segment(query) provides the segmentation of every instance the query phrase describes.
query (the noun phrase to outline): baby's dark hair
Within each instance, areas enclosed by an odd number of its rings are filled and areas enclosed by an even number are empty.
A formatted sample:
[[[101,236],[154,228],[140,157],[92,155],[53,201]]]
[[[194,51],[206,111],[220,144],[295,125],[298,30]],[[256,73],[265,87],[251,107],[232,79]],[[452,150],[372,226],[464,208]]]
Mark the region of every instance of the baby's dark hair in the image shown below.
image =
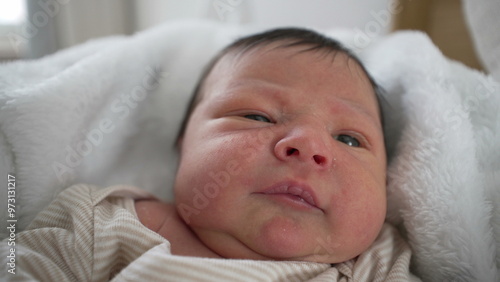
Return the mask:
[[[242,54],[254,49],[278,42],[283,42],[279,47],[284,48],[300,46],[307,46],[310,47],[299,52],[324,51],[328,54],[334,54],[341,52],[345,54],[351,59],[355,61],[363,71],[369,80],[375,93],[379,108],[380,119],[383,127],[383,117],[381,107],[382,89],[375,81],[367,71],[359,59],[347,48],[339,42],[331,38],[322,35],[314,31],[301,28],[279,28],[240,38],[220,51],[208,64],[205,68],[193,93],[179,131],[177,137],[175,145],[179,145],[179,141],[184,134],[190,117],[192,113],[202,98],[201,92],[206,79],[214,67],[221,58],[230,53],[235,51]]]

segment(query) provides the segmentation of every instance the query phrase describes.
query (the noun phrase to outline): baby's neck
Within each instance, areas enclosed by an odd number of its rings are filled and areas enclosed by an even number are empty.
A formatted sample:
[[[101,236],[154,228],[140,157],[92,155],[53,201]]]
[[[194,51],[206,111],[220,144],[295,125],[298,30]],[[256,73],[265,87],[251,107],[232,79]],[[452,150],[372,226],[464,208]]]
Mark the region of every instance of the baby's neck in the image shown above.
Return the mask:
[[[191,230],[179,216],[173,204],[165,203],[155,200],[147,199],[149,200],[140,200],[135,202],[136,212],[140,221],[144,226],[165,238],[170,242],[171,248],[171,253],[175,255],[200,257],[221,258],[218,254],[214,252],[201,242],[194,232]]]

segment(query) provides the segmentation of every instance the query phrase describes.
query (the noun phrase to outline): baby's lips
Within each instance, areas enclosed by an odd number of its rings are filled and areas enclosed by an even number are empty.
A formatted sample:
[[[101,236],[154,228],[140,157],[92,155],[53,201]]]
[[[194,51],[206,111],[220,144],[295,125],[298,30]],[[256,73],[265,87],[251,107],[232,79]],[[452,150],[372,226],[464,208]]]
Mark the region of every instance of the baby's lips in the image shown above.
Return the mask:
[[[311,205],[317,207],[316,202],[312,196],[311,193],[306,190],[305,190],[298,186],[292,186],[288,188],[288,193],[294,195],[301,197],[302,199]]]
[[[286,182],[281,182],[274,185],[261,191],[260,193],[265,194],[288,194],[299,197],[305,202],[312,206],[321,210],[323,210],[318,207],[316,198],[313,190],[307,185],[300,184],[293,181],[284,181]]]

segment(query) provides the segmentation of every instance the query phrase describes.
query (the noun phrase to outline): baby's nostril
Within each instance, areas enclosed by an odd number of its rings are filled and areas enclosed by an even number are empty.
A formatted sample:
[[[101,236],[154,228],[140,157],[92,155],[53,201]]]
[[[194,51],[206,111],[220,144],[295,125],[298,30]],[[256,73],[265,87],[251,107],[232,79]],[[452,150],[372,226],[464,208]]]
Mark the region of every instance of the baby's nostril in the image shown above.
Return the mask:
[[[326,158],[322,156],[318,155],[314,155],[313,158],[316,163],[322,165],[320,164],[324,164],[326,160]]]
[[[286,152],[287,156],[290,156],[298,153],[298,150],[294,148],[288,148]]]

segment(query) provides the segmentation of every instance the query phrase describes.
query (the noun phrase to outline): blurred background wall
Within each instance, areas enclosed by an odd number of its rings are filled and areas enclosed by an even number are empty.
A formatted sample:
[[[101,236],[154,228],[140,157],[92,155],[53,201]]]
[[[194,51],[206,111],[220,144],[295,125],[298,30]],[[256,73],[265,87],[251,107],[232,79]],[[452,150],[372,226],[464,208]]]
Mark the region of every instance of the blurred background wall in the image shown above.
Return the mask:
[[[399,30],[408,29],[417,29],[426,32],[440,49],[449,57],[476,69],[483,70],[483,65],[477,55],[465,16],[463,4],[460,0],[350,0],[317,0],[313,1],[291,0],[163,0],[0,0],[0,12],[5,2],[23,1],[26,12],[23,22],[3,30],[0,21],[0,59],[37,58],[94,38],[119,34],[132,34],[163,22],[182,19],[197,18],[209,19],[230,24],[249,24],[270,27],[290,25],[318,28],[355,28],[380,36]]]

